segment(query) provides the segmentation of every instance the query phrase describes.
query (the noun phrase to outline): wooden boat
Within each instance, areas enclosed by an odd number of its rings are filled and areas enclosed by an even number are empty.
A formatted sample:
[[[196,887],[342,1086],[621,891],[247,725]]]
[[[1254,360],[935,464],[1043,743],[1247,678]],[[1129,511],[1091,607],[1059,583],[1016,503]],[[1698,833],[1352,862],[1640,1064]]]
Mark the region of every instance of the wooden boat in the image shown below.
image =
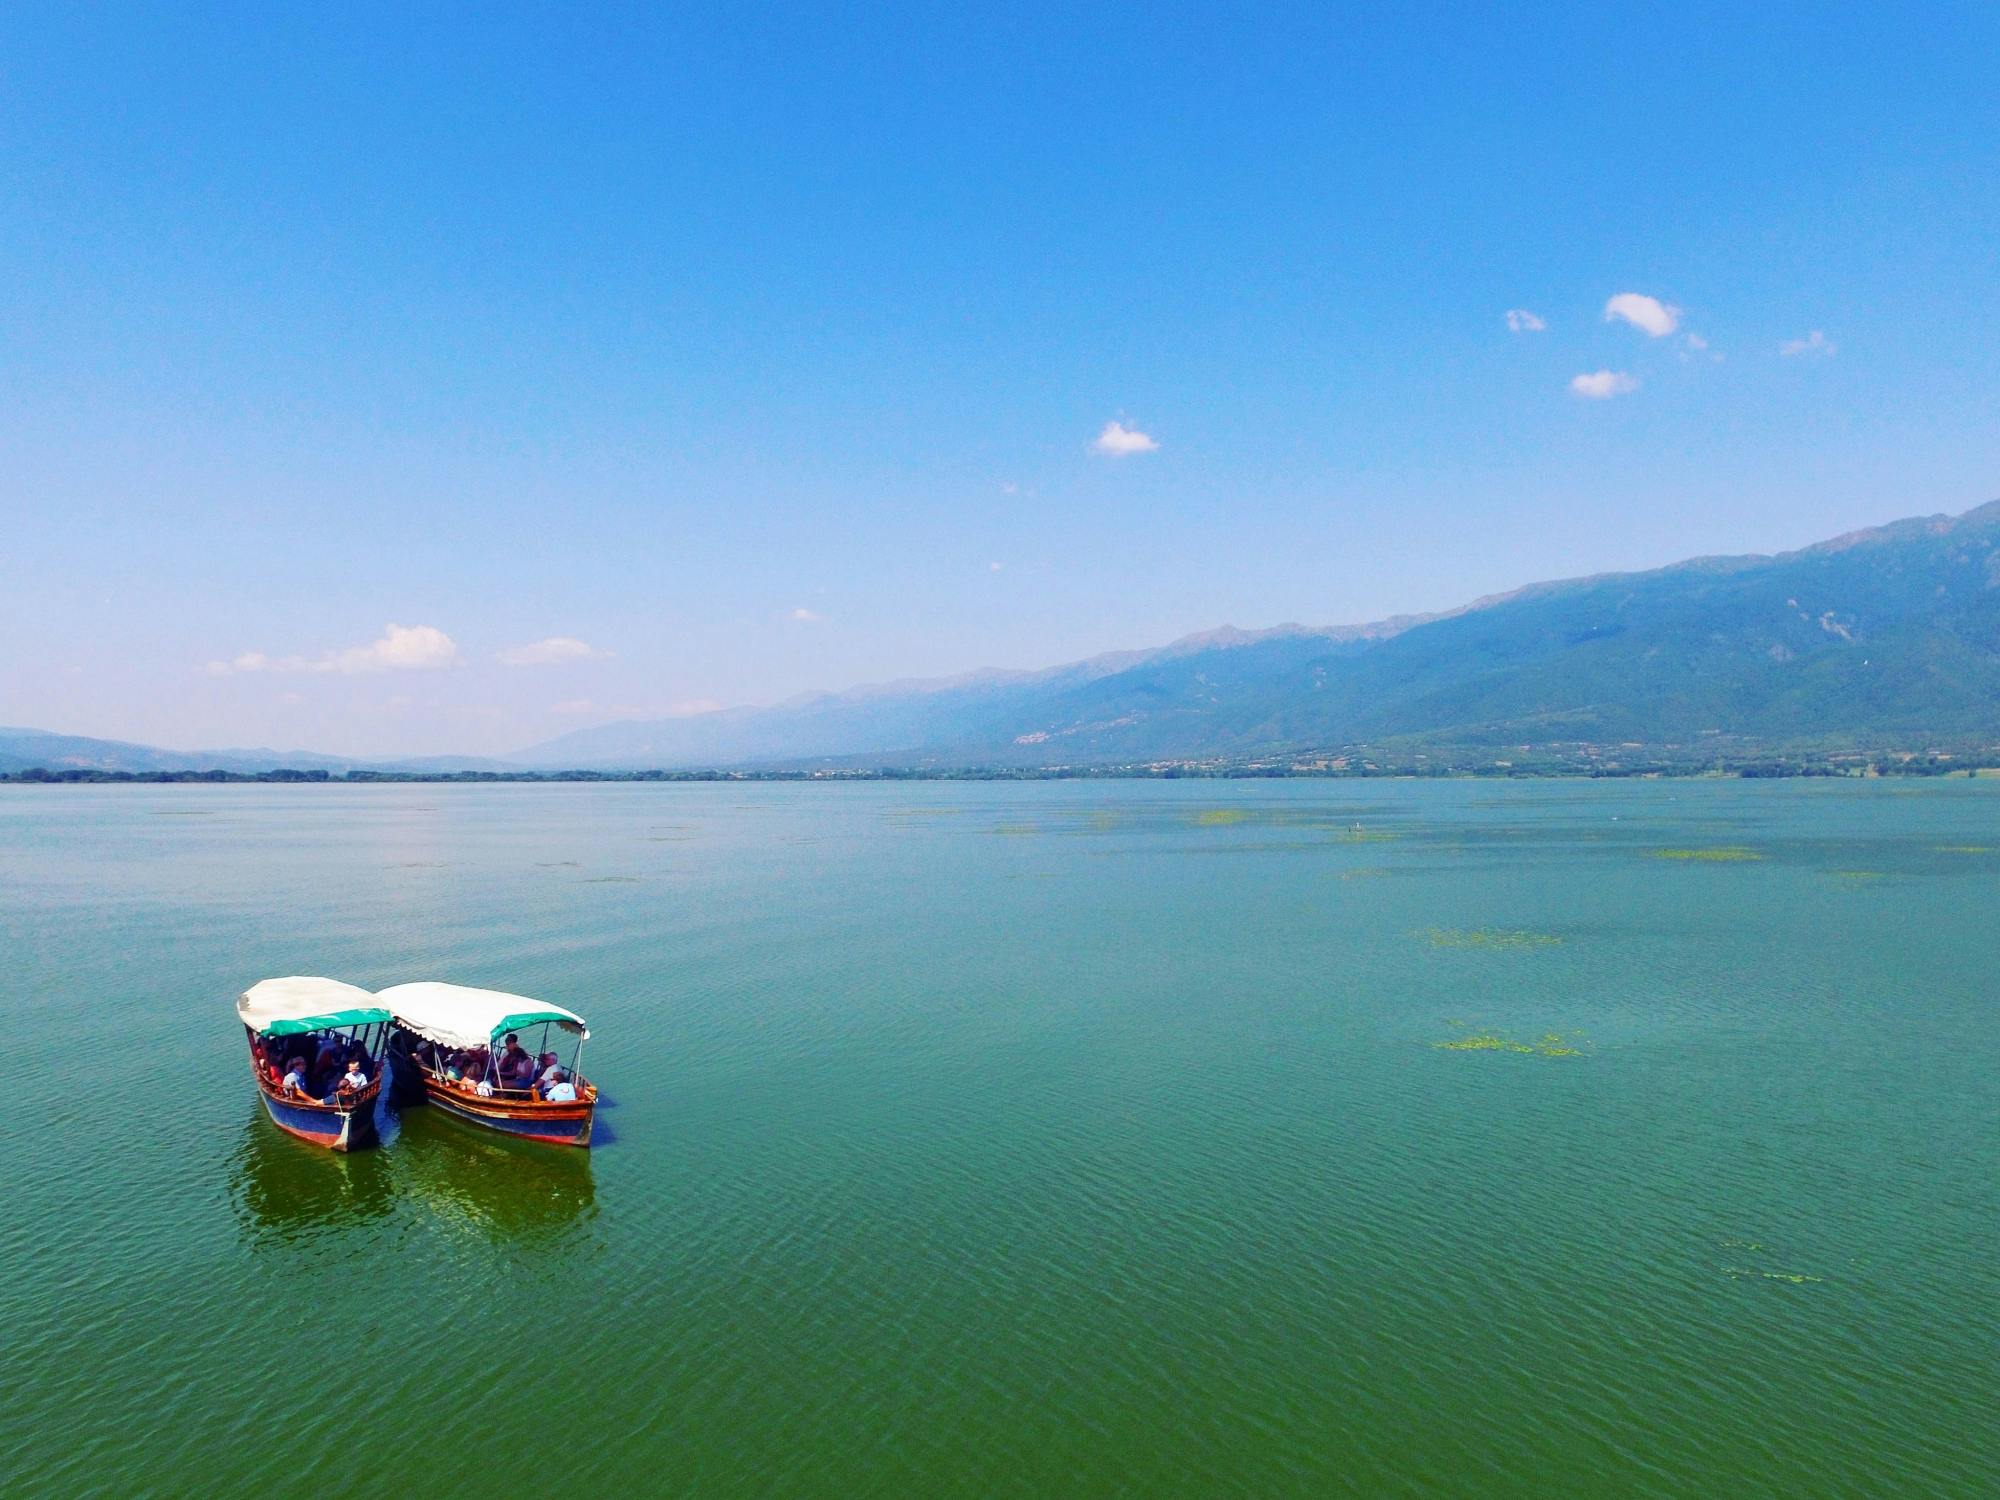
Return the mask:
[[[351,1151],[376,1143],[375,1111],[383,1075],[383,1054],[392,1015],[367,990],[327,978],[297,976],[264,980],[241,995],[236,1009],[245,1028],[253,1075],[263,1104],[273,1123],[290,1134],[337,1151]],[[302,1054],[310,1065],[329,1040],[336,1044],[343,1061],[358,1050],[366,1054],[367,1086],[353,1090],[331,1078],[313,1078],[317,1088],[287,1092],[281,1081],[286,1058]]]
[[[582,1018],[562,1007],[508,993],[433,982],[392,986],[374,998],[394,1016],[388,1051],[398,1100],[426,1102],[469,1122],[519,1138],[569,1146],[588,1147],[598,1090],[577,1071],[582,1043],[590,1035]],[[498,1068],[497,1047],[509,1033],[529,1035],[542,1034],[534,1055],[546,1055],[549,1033],[574,1037],[576,1045],[564,1077],[576,1097],[545,1099],[540,1090],[503,1086]],[[463,1067],[468,1054],[475,1060],[472,1068]]]

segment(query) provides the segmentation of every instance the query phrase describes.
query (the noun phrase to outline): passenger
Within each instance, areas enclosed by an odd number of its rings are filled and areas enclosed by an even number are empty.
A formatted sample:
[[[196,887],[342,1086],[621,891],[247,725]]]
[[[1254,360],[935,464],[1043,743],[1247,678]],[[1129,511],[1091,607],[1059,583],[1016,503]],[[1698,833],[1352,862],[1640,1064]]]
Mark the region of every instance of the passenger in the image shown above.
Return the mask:
[[[542,1053],[539,1059],[539,1071],[533,1087],[537,1097],[546,1098],[546,1092],[557,1080],[562,1071],[558,1063],[556,1052],[551,1051]]]
[[[319,1048],[312,1071],[315,1077],[331,1078],[343,1063],[341,1040],[336,1036],[328,1032]]]
[[[558,1103],[563,1102],[574,1102],[578,1095],[567,1071],[557,1067],[555,1081],[547,1086],[542,1095],[544,1102]]]
[[[366,1089],[370,1080],[359,1059],[351,1059],[341,1081],[346,1088],[358,1093]]]
[[[289,1096],[309,1096],[304,1058],[295,1056],[289,1060],[281,1085],[282,1091]]]
[[[535,1060],[520,1044],[517,1034],[510,1032],[505,1035],[503,1050],[499,1064],[499,1075],[503,1088],[528,1089],[536,1076]]]

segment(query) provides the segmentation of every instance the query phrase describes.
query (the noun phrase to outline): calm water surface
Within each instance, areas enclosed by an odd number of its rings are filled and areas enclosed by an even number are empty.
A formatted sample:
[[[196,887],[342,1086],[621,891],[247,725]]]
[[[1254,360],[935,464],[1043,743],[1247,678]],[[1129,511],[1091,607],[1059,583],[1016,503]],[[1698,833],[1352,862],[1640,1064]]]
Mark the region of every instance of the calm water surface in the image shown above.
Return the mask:
[[[11,1496],[253,1494],[284,1474],[296,1493],[349,1493],[386,1468],[442,1486],[630,1496],[1995,1496],[2000,1473],[2000,782],[1940,783],[1308,783],[0,788],[0,1488]],[[594,1152],[509,1145],[421,1110],[385,1116],[383,1149],[342,1159],[277,1133],[249,1088],[232,999],[256,978],[302,971],[380,986],[437,977],[542,995],[590,1016],[586,1068],[606,1090]]]

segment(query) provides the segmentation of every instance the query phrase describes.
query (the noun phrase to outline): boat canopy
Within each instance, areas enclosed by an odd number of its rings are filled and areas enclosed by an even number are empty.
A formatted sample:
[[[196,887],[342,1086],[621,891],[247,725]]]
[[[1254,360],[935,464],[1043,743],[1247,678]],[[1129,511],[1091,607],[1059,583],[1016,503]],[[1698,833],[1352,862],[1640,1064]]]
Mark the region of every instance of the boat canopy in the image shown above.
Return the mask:
[[[373,994],[357,986],[322,977],[296,976],[268,979],[257,984],[241,996],[236,1007],[242,1023],[262,1035],[288,1035],[371,1024],[391,1019],[391,1013]]]
[[[466,1048],[487,1045],[506,1032],[549,1023],[583,1039],[590,1035],[582,1018],[562,1007],[517,995],[438,982],[419,982],[390,987],[374,997],[377,1003],[388,1007],[399,1025],[440,1045]]]

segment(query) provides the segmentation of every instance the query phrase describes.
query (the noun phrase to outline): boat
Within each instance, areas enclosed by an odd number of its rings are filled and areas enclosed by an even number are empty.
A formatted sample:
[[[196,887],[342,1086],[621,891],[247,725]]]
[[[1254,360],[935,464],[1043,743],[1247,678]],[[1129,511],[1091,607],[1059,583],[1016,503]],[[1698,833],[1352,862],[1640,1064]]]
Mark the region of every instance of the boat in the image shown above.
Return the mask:
[[[294,1136],[337,1151],[353,1151],[377,1142],[375,1111],[383,1076],[382,1062],[392,1014],[371,993],[356,986],[323,977],[295,976],[263,980],[242,994],[237,1005],[260,1098],[273,1123]],[[330,1049],[342,1063],[361,1052],[365,1087],[351,1088],[333,1068],[317,1069],[317,1058]],[[287,1089],[283,1081],[288,1061],[304,1057],[307,1087]]]
[[[390,987],[373,998],[393,1015],[388,1054],[394,1073],[394,1096],[400,1101],[429,1103],[463,1120],[519,1138],[569,1146],[588,1147],[598,1092],[577,1070],[582,1046],[590,1033],[582,1018],[565,1008],[518,995],[439,982],[419,982]],[[498,1063],[498,1049],[510,1032],[525,1038],[538,1030],[541,1036],[533,1054],[539,1061],[552,1056],[547,1045],[551,1034],[575,1038],[568,1069],[556,1065],[574,1098],[543,1098],[541,1090],[503,1085]]]

